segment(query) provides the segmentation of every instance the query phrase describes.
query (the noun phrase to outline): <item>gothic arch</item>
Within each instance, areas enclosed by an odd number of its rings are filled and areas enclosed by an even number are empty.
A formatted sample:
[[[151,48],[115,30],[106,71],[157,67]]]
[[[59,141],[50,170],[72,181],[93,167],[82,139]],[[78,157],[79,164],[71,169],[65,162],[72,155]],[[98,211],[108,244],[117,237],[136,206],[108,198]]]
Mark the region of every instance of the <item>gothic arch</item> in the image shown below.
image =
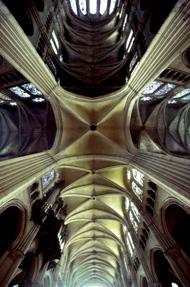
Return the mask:
[[[180,202],[172,201],[167,202],[162,209],[161,213],[163,228],[164,230],[171,239],[173,241],[178,244],[178,245],[182,250],[185,255],[190,258],[190,248],[189,243],[190,237],[187,231],[190,227],[190,215],[187,208]]]
[[[177,284],[178,287],[183,287],[182,283],[180,281],[171,266],[167,259],[166,259],[162,250],[157,248],[158,249],[154,248],[156,249],[151,250],[151,266],[153,273],[162,287],[171,287],[173,282],[174,283]]]
[[[148,287],[148,283],[146,277],[141,277],[141,282],[140,286],[143,287]]]
[[[26,212],[22,205],[18,202],[8,202],[10,203],[5,206],[4,205],[0,213],[0,227],[3,232],[0,239],[1,244],[0,245],[0,256],[2,256],[11,247],[13,248],[17,246],[24,234],[26,225]]]

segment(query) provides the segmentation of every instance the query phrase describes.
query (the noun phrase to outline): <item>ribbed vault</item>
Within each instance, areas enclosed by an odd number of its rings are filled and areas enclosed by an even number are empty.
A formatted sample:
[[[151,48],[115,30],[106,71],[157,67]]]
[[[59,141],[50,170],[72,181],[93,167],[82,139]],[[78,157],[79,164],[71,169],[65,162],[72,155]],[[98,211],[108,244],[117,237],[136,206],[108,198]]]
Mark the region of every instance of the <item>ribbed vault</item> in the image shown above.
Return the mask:
[[[64,147],[60,153],[60,167],[59,171],[60,175],[65,181],[65,186],[62,191],[61,195],[67,205],[67,216],[65,220],[68,230],[67,240],[64,249],[64,254],[62,262],[65,281],[66,286],[84,286],[90,282],[98,286],[120,286],[122,270],[124,264],[122,255],[126,253],[126,247],[123,238],[123,228],[126,224],[123,210],[124,198],[126,194],[126,165],[122,159],[126,156],[124,124],[124,115],[126,101],[126,97],[118,96],[118,98],[113,97],[106,100],[99,99],[95,100],[84,98],[77,99],[73,98],[63,100],[62,113],[65,133],[62,136],[62,146]]]
[[[61,82],[61,85],[73,92],[93,97],[98,95],[107,93],[115,90],[119,88],[125,83],[126,73],[126,63],[125,50],[126,36],[123,34],[122,29],[124,22],[122,1],[115,0],[107,1],[97,1],[95,0],[91,1],[87,0],[83,1],[73,0],[75,1],[65,1],[64,34],[61,45],[62,45],[62,61],[57,61],[57,68]]]

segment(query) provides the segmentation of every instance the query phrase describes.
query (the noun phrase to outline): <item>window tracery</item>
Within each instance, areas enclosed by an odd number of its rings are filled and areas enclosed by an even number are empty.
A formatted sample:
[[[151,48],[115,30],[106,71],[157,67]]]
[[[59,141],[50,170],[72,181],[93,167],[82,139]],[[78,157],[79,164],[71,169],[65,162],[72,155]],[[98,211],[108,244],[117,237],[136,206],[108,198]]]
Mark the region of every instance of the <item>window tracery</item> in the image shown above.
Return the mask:
[[[126,237],[127,242],[127,246],[130,254],[131,256],[132,257],[134,253],[135,248],[131,235],[129,231],[127,234],[127,239]]]
[[[28,84],[24,84],[21,86],[32,94],[35,95],[42,95],[42,93],[36,88],[34,84],[30,83],[26,83]]]
[[[110,15],[114,10],[116,5],[116,1],[118,0],[111,0],[109,12]],[[102,0],[102,1],[103,1],[104,0]]]
[[[87,11],[86,6],[86,1],[84,0],[79,0],[79,6],[81,11],[83,15],[86,15]]]
[[[144,175],[140,172],[137,170],[133,168],[127,171],[127,177],[130,185],[132,189],[132,190],[140,200],[142,200],[143,192],[143,188],[142,190],[144,183]]]
[[[133,30],[131,29],[128,37],[126,43],[126,49],[128,53],[129,53],[132,47],[134,40],[135,40]]]
[[[8,89],[18,96],[22,98],[30,98],[30,94],[29,94],[22,89],[18,86],[16,86]]]
[[[102,0],[100,1],[100,5],[98,5],[98,0],[74,0],[70,0],[70,4],[71,8],[75,15],[78,15],[77,4],[77,2],[75,1],[78,1],[78,3],[80,11],[83,15],[87,15],[87,7],[89,7],[89,13],[92,15],[98,14],[103,15],[106,13],[107,14],[112,14],[116,8],[117,0],[112,0],[110,1],[106,0]]]
[[[138,60],[138,53],[136,52],[133,57],[130,63],[129,67],[129,71],[133,71],[132,70],[136,64]]]
[[[76,0],[70,0],[70,4],[73,11],[77,16],[77,9]]]
[[[155,80],[156,81],[151,82],[148,86],[146,86],[142,93],[143,95],[140,99],[140,100],[145,102],[147,101],[151,101],[161,97],[161,98],[166,95],[170,92],[174,90],[177,86],[177,85],[172,83]]]
[[[189,111],[190,97],[190,87],[181,87],[177,84],[158,80],[155,80],[146,87],[142,93],[143,94],[139,101],[139,109],[142,125],[142,133],[141,130],[138,136],[138,141],[135,141],[137,146],[149,151],[155,148],[159,148],[160,150],[181,156],[187,156],[190,152],[189,135],[188,131],[189,127],[189,121],[188,121],[190,110]],[[153,115],[156,120],[154,128],[150,121]],[[133,183],[132,189],[138,193],[140,190]],[[153,132],[155,136],[153,138]]]
[[[55,170],[53,170],[49,171],[46,175],[43,175],[41,180],[42,182],[42,187],[43,189],[47,187],[52,181],[53,183],[54,178],[55,180],[56,174]]]
[[[15,86],[8,89],[17,96],[21,98],[31,99],[33,102],[40,103],[45,101],[45,99],[41,96],[43,96],[41,92],[41,91],[38,90],[34,84],[30,83],[27,83],[20,86]],[[13,101],[9,101],[9,104],[16,107],[17,103]]]
[[[135,204],[127,198],[126,198],[125,202],[125,206],[129,216],[129,219],[131,223],[132,224],[135,231],[137,232],[138,230],[139,225],[140,221],[140,214]]]
[[[97,1],[91,1],[93,0],[89,1],[90,6],[89,9],[90,10],[90,14],[96,14],[97,12]]]
[[[100,4],[100,14],[103,15],[106,11],[106,9],[108,4],[108,0],[103,0],[105,1],[101,1]]]

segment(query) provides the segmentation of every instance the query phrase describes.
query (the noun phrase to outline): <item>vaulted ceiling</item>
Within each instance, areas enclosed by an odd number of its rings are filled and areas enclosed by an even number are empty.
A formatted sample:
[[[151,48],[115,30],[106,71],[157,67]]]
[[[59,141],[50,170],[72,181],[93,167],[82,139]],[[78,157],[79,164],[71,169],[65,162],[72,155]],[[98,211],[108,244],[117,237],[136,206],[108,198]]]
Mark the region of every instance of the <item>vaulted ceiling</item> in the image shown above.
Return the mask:
[[[125,48],[126,36],[123,32],[123,25],[125,20],[122,2],[117,0],[105,1],[89,1],[83,0],[85,1],[65,1],[65,19],[63,24],[64,36],[61,43],[63,52],[61,61],[57,61],[57,68],[62,86],[70,91],[85,95],[91,96],[91,97],[111,92],[119,88],[125,83],[126,73],[126,63]]]
[[[124,264],[122,254],[126,253],[125,241],[123,237],[123,229],[125,224],[124,209],[124,197],[126,193],[126,162],[124,159],[126,156],[126,144],[124,128],[124,116],[126,97],[120,96],[119,98],[101,99],[93,100],[85,98],[75,99],[67,99],[62,106],[63,113],[62,114],[65,132],[62,136],[62,151],[60,156],[62,160],[62,166],[60,165],[59,173],[65,181],[65,186],[62,191],[61,195],[68,207],[68,213],[65,222],[68,228],[68,235],[62,260],[66,282],[66,286],[84,286],[92,281],[95,285],[112,286],[117,285],[121,280],[122,269]]]

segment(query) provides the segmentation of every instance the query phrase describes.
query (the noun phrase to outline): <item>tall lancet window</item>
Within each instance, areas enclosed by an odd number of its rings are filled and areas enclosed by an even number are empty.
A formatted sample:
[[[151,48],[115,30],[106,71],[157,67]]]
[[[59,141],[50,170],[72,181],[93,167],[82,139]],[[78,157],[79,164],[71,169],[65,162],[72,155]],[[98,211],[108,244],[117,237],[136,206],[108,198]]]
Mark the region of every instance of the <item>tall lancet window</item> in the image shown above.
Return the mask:
[[[100,4],[100,14],[102,15],[106,12],[107,8],[108,0],[103,0],[105,1],[101,1]]]
[[[131,235],[129,231],[127,234],[127,239],[126,237],[127,242],[127,246],[130,254],[131,256],[132,257],[134,253],[135,248]]]
[[[95,0],[91,0],[89,1],[90,7],[90,13],[92,14],[96,14],[97,12],[97,1]]]
[[[70,2],[70,6],[73,12],[77,15],[81,13],[84,15],[94,15],[99,14],[97,15],[102,15],[106,14],[107,15],[113,13],[116,7],[117,1],[119,0],[110,0],[112,1],[104,0],[69,0]],[[79,7],[80,11],[78,12],[77,6]]]
[[[87,11],[86,0],[79,0],[79,6],[81,11],[83,15],[86,15]]]
[[[72,9],[75,14],[77,14],[77,9],[76,0],[70,0],[70,4]]]
[[[135,231],[137,232],[138,230],[139,225],[140,221],[140,214],[135,204],[128,198],[126,198],[125,203],[126,210],[130,221]]]
[[[139,199],[142,200],[143,192],[144,176],[143,174],[136,169],[132,168],[128,170],[127,175],[128,180],[129,184],[130,185],[132,190]]]
[[[110,14],[114,11],[116,4],[117,0],[111,0],[109,11],[109,15]],[[105,0],[101,0],[103,1]]]
[[[50,171],[46,174],[42,176],[42,188],[45,188],[51,184],[49,183],[52,183],[56,177],[56,173],[55,170],[52,170]]]

